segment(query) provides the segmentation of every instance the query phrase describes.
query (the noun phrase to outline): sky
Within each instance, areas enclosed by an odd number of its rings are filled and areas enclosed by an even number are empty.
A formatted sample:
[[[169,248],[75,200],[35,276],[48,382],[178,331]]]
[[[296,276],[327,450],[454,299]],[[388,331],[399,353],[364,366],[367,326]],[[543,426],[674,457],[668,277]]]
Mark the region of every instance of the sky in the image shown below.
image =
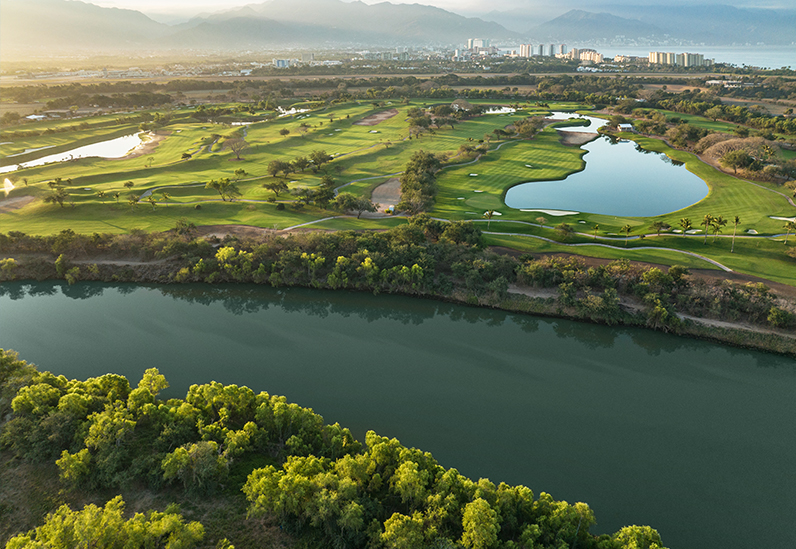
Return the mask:
[[[101,6],[133,9],[147,13],[191,13],[219,11],[249,4],[259,4],[264,0],[83,0]],[[549,9],[552,3],[548,0],[389,0],[393,3],[417,3],[436,6],[460,14],[488,13],[493,10],[508,11],[515,9],[533,9],[534,4]],[[792,0],[699,0],[691,2],[687,1],[655,0],[600,0],[596,1],[576,0],[560,0],[552,4],[560,6],[562,13],[573,8],[595,10],[595,5],[639,4],[643,5],[682,4],[721,4],[738,6],[777,7],[792,7]],[[378,3],[385,0],[363,0],[368,4]]]

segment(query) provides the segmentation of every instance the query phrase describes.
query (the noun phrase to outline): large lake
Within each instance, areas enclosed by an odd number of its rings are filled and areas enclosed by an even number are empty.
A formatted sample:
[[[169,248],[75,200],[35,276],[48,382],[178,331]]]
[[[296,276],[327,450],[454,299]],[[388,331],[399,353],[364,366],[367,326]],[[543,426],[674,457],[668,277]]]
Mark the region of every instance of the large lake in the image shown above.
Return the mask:
[[[128,376],[134,385],[146,368],[158,367],[172,384],[168,395],[183,397],[189,385],[217,380],[282,395],[352,429],[359,438],[368,428],[431,452],[445,467],[455,467],[468,476],[525,485],[568,501],[586,501],[594,508],[598,522],[595,532],[611,532],[627,524],[648,524],[660,530],[665,544],[674,549],[792,547],[796,502],[796,364],[793,360],[645,331],[538,318],[396,296],[245,286],[186,286],[158,287],[3,283],[0,287],[0,346],[13,349],[42,368],[77,379],[113,372]]]
[[[673,162],[666,155],[647,151],[630,141],[624,140],[618,141],[602,136],[580,147],[588,152],[584,155],[585,169],[570,175],[563,180],[525,182],[512,187],[506,192],[505,201],[507,206],[518,209],[559,210],[569,210],[615,216],[648,217],[669,213],[690,206],[708,196],[709,187],[702,179],[685,169],[682,163]],[[562,130],[579,133],[595,131],[606,122],[593,117],[581,116],[591,122],[588,127],[561,127]],[[573,115],[555,112],[554,119],[565,119]]]

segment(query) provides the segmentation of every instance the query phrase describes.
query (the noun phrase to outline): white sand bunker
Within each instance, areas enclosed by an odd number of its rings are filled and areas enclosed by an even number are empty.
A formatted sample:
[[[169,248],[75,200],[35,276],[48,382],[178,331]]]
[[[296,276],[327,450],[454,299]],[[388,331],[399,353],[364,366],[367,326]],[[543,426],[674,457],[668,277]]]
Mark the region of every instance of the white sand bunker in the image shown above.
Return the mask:
[[[369,133],[371,133],[376,134],[380,132],[376,130],[375,130],[370,130]]]
[[[768,216],[771,218],[769,219],[771,219],[788,222],[796,222],[796,217],[787,218],[789,217]]]
[[[503,214],[501,213],[493,210],[492,215],[496,216],[500,216]],[[487,211],[485,211],[483,215],[488,215],[489,212]]]
[[[697,234],[702,232],[702,230],[700,229],[692,229],[687,231],[686,230],[686,234]]]
[[[337,132],[341,131],[341,129],[336,129],[333,131]]]
[[[482,193],[485,191],[481,190],[475,190],[472,192],[477,193]]]
[[[749,234],[756,235],[760,233],[754,229],[747,229],[746,233],[747,232]]]
[[[543,209],[520,209],[521,212],[538,212],[553,216],[562,216],[575,215],[581,213],[576,211],[551,210]]]
[[[475,177],[479,175],[476,173],[470,173],[469,176],[471,177]]]
[[[457,200],[465,200],[465,198],[463,197],[457,197]]]

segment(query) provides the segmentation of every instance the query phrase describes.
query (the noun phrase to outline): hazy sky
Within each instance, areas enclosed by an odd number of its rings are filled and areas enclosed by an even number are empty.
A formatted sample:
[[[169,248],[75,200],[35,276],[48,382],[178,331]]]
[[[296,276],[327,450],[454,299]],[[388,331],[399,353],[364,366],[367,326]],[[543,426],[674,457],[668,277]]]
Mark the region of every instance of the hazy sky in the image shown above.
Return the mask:
[[[580,8],[595,12],[599,5],[636,4],[648,5],[697,4],[721,4],[738,6],[779,7],[792,7],[792,0],[699,0],[695,2],[663,0],[561,0],[554,2],[547,0],[389,0],[393,3],[415,3],[432,5],[458,13],[486,13],[493,10],[506,11],[514,9],[533,9],[535,4],[547,11],[553,6],[559,6],[562,13],[572,8]],[[147,13],[190,13],[218,11],[248,4],[260,4],[264,0],[90,0],[83,1],[107,7],[117,7],[133,9]],[[363,0],[368,4],[378,3],[385,0]]]

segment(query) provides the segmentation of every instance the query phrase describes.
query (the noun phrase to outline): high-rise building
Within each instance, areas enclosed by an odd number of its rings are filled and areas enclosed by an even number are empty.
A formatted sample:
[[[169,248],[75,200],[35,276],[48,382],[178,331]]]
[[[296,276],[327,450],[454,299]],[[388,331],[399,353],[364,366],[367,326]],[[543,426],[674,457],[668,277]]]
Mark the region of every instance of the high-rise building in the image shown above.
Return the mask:
[[[554,57],[555,55],[555,45],[550,43],[548,51],[548,56],[550,57]]]
[[[309,63],[313,61],[314,61],[314,53],[302,53],[301,56],[301,62],[304,63]]]
[[[533,48],[531,44],[520,44],[519,56],[525,58],[529,58],[533,56]]]
[[[290,65],[290,61],[287,59],[273,59],[273,64],[275,68],[288,68]]]
[[[566,44],[560,44],[559,47],[559,54],[563,55],[567,54],[567,49]]]
[[[538,53],[537,55],[541,57],[544,56],[544,46],[545,45],[541,44],[538,47]]]
[[[474,39],[470,38],[468,39],[467,40],[467,49],[473,49],[474,41]]]

